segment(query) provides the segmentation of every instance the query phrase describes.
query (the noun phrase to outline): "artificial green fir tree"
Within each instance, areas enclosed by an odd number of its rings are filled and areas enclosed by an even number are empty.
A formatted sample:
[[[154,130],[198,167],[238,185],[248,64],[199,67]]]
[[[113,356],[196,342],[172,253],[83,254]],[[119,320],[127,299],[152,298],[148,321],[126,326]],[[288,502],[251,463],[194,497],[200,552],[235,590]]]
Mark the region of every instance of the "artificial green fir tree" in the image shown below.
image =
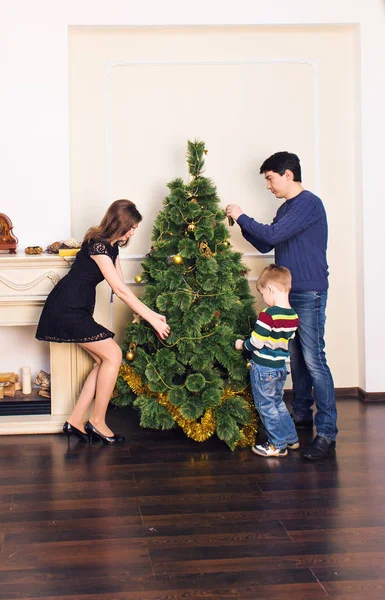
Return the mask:
[[[168,184],[170,192],[164,201],[164,209],[157,214],[153,229],[153,246],[142,263],[143,274],[137,276],[136,281],[143,281],[146,286],[142,299],[149,307],[165,315],[172,331],[166,340],[160,340],[146,321],[140,321],[127,326],[123,351],[127,361],[120,370],[113,401],[117,405],[124,406],[133,402],[141,414],[140,426],[158,429],[169,429],[179,425],[188,436],[198,441],[203,441],[215,433],[233,449],[238,445],[250,445],[254,442],[256,423],[248,382],[247,359],[234,348],[235,339],[249,336],[256,317],[246,275],[247,271],[241,261],[241,254],[232,250],[224,211],[220,208],[216,188],[212,181],[202,175],[206,151],[204,142],[188,142],[187,157],[190,177],[187,184],[179,178]]]

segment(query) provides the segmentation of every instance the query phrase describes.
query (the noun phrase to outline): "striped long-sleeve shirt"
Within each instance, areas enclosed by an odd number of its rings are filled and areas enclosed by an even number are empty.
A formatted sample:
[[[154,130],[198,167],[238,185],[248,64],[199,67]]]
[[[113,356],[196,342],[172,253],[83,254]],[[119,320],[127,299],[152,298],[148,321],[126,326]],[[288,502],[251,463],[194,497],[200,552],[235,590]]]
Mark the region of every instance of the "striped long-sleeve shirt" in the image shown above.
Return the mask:
[[[295,336],[295,332],[298,327],[298,316],[292,308],[283,308],[276,306],[263,309],[258,316],[255,326],[250,338],[244,342],[244,348],[251,352],[252,359],[259,364],[275,368],[283,367],[289,356],[288,344],[289,340]]]

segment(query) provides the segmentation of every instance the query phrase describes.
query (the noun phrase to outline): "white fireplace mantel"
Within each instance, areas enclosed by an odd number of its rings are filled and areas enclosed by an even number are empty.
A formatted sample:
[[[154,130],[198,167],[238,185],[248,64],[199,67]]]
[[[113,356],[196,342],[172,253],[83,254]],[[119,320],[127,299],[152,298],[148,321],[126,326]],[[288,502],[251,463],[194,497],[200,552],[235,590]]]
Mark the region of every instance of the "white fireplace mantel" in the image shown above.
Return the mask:
[[[37,324],[47,295],[62,277],[66,275],[74,259],[55,255],[20,255],[0,254],[0,326],[10,327]],[[92,363],[89,357],[75,344],[50,344],[51,404],[51,415],[34,415],[0,416],[0,434],[54,433],[61,431],[63,424],[72,412],[74,404]]]

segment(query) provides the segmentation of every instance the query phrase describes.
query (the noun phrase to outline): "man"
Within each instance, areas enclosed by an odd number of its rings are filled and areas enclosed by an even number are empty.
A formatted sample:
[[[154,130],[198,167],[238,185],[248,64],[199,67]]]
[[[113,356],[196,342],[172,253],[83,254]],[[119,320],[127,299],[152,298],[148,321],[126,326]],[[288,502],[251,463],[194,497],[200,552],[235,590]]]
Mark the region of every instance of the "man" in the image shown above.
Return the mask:
[[[337,433],[337,413],[333,379],[327,363],[324,348],[325,315],[328,290],[328,267],[326,259],[327,237],[328,233],[326,213],[321,199],[302,187],[301,168],[298,156],[287,152],[279,152],[266,159],[260,168],[260,174],[264,174],[268,188],[276,197],[284,200],[271,225],[265,225],[247,216],[238,205],[228,204],[226,214],[238,223],[246,240],[262,253],[266,253],[275,248],[275,264],[288,268],[292,275],[292,287],[290,295],[290,304],[300,318],[296,338],[290,343],[290,356],[293,385],[293,419],[297,429],[313,429],[313,387],[317,411],[315,419],[317,434],[310,446],[302,453],[305,458],[313,460],[324,458],[334,453]]]

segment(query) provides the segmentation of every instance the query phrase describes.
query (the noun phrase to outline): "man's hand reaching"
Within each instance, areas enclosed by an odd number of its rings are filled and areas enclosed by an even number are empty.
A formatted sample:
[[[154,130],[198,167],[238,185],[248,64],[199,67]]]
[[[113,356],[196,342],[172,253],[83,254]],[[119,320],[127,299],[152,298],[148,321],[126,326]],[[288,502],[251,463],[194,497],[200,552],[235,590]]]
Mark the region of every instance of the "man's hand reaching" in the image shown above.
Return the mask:
[[[228,204],[226,208],[226,215],[227,217],[231,217],[233,220],[237,221],[241,214],[243,214],[241,207],[235,204]]]

